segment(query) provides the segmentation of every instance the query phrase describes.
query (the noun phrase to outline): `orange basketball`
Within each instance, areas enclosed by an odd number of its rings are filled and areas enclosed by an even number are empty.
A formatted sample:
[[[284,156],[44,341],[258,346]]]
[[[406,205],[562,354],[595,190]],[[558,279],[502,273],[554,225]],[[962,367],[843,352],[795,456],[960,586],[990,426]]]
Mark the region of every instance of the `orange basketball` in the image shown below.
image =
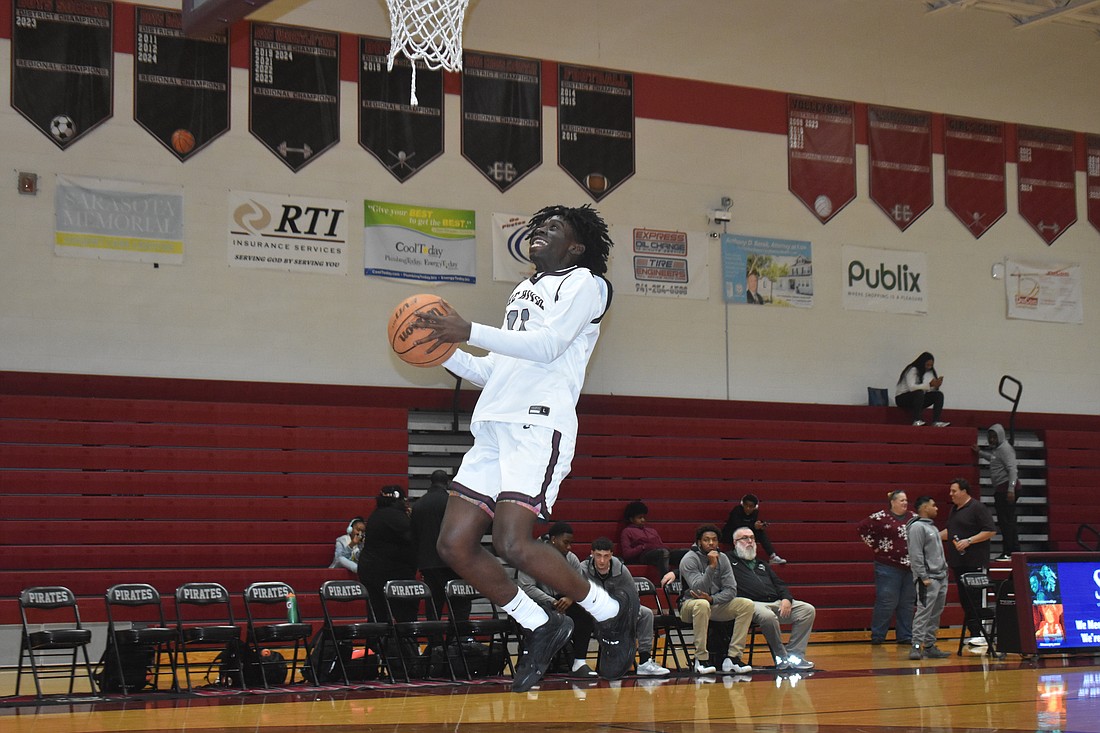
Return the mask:
[[[181,155],[187,155],[194,147],[196,142],[194,136],[189,130],[183,129],[178,129],[172,133],[171,142],[174,149]]]
[[[416,342],[430,335],[430,330],[412,326],[420,314],[446,314],[452,311],[445,301],[436,295],[418,294],[405,299],[394,310],[388,325],[388,336],[391,347],[399,358],[408,364],[419,367],[430,367],[438,365],[450,357],[458,347],[455,343],[446,344],[433,341],[417,346]]]

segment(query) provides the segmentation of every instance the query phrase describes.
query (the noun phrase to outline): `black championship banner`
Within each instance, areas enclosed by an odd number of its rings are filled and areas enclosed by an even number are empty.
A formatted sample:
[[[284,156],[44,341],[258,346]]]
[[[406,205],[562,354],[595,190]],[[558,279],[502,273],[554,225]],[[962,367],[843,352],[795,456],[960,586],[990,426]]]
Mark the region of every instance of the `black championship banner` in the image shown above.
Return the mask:
[[[1100,135],[1086,135],[1086,180],[1087,202],[1087,213],[1089,221],[1096,229],[1100,231]]]
[[[947,207],[975,238],[979,238],[1007,212],[1007,199],[1005,177],[1004,124],[1000,122],[944,115],[944,139],[945,197]]]
[[[251,25],[252,38],[250,68],[250,131],[295,173],[339,141],[339,34],[306,28],[255,23]]]
[[[359,65],[359,141],[398,181],[403,182],[442,154],[444,143],[443,112],[443,74],[441,70],[429,70],[422,66],[417,69],[417,88],[418,106],[411,105],[411,63],[402,53],[396,57],[392,73],[386,69],[390,43],[389,39],[361,37]]]
[[[11,50],[12,58],[12,106],[63,150],[113,115],[113,3],[94,0],[14,0]]]
[[[466,51],[464,55],[462,75],[462,154],[503,193],[542,163],[542,128],[541,61],[535,59],[495,55]]]
[[[868,106],[868,139],[870,199],[903,231],[933,205],[931,113],[888,107]]]
[[[1017,125],[1017,147],[1018,207],[1021,215],[1049,246],[1077,219],[1075,193],[1076,173],[1074,143],[1074,133],[1066,130]]]
[[[226,35],[221,35],[198,39],[185,37],[182,30],[182,12],[138,6],[135,10],[134,85],[134,119],[181,161],[185,161],[229,129],[229,49]]]
[[[788,96],[788,175],[789,189],[822,223],[826,223],[856,197],[854,103],[844,101],[795,96]]]
[[[558,130],[558,161],[560,166],[598,202],[635,173],[635,152],[633,74],[594,68],[559,65]]]

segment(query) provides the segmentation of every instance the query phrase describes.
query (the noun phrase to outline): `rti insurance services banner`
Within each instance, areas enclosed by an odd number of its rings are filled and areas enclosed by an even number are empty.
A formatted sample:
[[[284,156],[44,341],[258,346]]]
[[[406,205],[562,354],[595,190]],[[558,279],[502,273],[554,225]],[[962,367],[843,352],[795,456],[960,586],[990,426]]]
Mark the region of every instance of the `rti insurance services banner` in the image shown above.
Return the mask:
[[[926,255],[918,252],[876,249],[845,245],[842,249],[843,266],[843,307],[848,310],[861,310],[920,315],[927,315],[926,285],[928,280]]]
[[[55,255],[161,264],[183,264],[183,186],[151,184],[69,176],[58,174],[55,200]]]
[[[434,282],[476,283],[476,267],[475,211],[461,210],[364,200],[364,215],[365,275]]]
[[[229,266],[346,276],[348,263],[348,201],[242,191],[229,191],[228,258]]]
[[[1005,259],[1005,283],[1008,318],[1065,323],[1083,323],[1081,274],[1079,265],[1058,263],[1030,263]]]

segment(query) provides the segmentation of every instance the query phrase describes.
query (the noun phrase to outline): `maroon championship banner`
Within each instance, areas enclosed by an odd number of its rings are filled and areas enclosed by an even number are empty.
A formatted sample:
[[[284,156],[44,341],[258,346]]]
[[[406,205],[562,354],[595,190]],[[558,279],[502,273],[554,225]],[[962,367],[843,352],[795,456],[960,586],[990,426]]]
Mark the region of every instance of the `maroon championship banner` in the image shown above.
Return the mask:
[[[1049,246],[1076,221],[1074,132],[1064,130],[1017,125],[1018,167],[1018,206],[1020,214]]]
[[[558,66],[559,76],[558,121],[558,161],[560,166],[598,202],[635,173],[634,95],[633,74],[596,68],[562,65]]]
[[[1100,232],[1100,135],[1086,135],[1086,176],[1087,208],[1088,220]]]
[[[822,223],[826,223],[856,197],[854,104],[850,102],[790,95],[788,99],[788,163],[789,189]]]
[[[888,107],[868,106],[868,131],[870,199],[903,231],[933,205],[931,113]]]
[[[462,74],[462,155],[503,193],[542,163],[542,129],[541,60],[466,51],[464,55]]]
[[[1004,123],[994,121],[945,116],[944,128],[945,197],[948,208],[977,240],[1007,212],[1007,200],[1005,177]]]
[[[369,152],[400,182],[404,182],[442,154],[444,147],[444,105],[443,74],[441,70],[431,70],[422,66],[417,69],[417,107],[410,103],[412,65],[402,53],[396,57],[392,71],[387,70],[390,39],[359,37],[359,144]]]

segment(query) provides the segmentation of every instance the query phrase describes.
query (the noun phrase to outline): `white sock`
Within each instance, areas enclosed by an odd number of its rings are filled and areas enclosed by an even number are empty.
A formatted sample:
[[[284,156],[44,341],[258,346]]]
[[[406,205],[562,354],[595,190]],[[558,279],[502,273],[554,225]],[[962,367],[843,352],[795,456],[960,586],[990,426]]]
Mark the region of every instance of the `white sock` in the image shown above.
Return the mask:
[[[550,619],[545,610],[521,590],[517,590],[517,596],[502,606],[502,609],[518,623],[528,630],[533,630],[544,624]]]
[[[605,589],[597,585],[589,579],[590,590],[584,599],[576,602],[598,622],[604,621],[617,615],[619,611],[619,603],[608,594]]]
[[[586,659],[575,659],[573,663],[572,670],[574,672],[581,668],[581,667],[586,665]]]

